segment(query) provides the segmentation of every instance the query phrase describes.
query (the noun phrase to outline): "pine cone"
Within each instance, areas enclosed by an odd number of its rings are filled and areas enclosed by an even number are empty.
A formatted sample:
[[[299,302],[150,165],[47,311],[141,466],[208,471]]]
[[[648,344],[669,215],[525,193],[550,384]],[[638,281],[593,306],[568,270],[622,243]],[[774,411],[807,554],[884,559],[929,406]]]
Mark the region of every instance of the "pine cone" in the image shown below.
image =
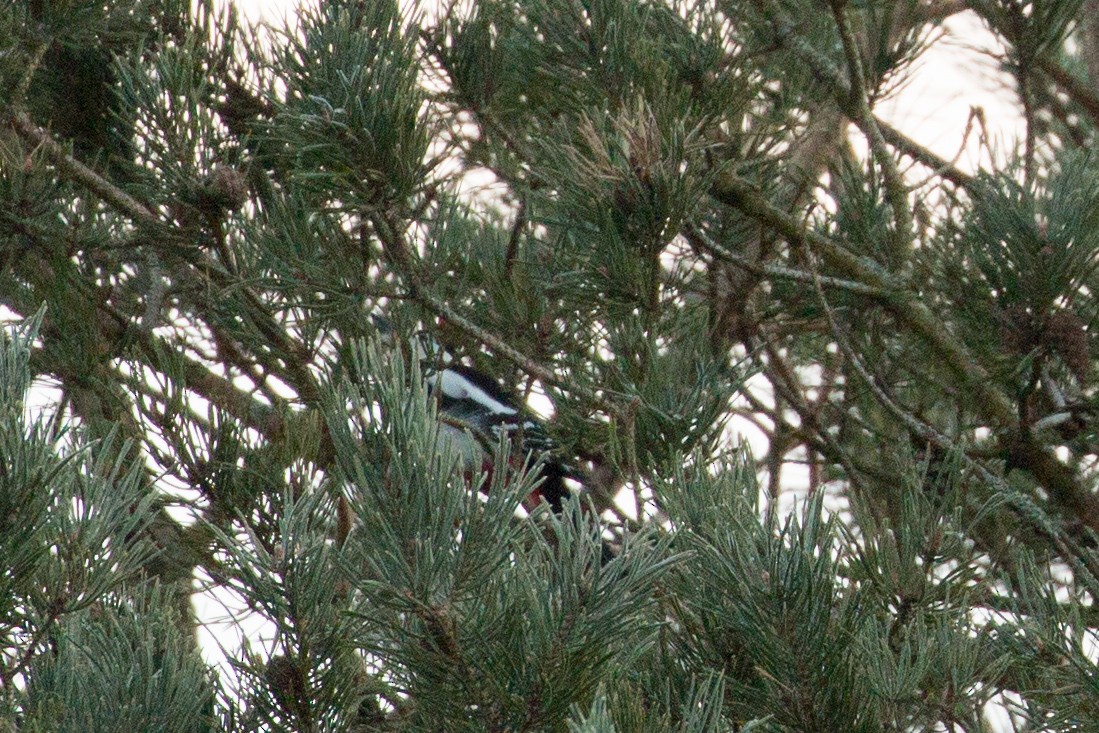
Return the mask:
[[[205,180],[198,192],[198,207],[208,214],[216,217],[227,211],[231,212],[239,209],[247,202],[249,191],[248,182],[245,176],[239,169],[227,166],[216,166]]]
[[[301,669],[286,656],[279,655],[273,657],[268,661],[264,674],[273,696],[284,714],[298,722],[306,723],[311,719],[309,706],[306,697],[306,681]]]
[[[1004,308],[995,313],[996,321],[999,327],[999,334],[1001,342],[1008,353],[1025,355],[1038,345],[1038,340],[1031,313],[1025,306],[1016,304]]]

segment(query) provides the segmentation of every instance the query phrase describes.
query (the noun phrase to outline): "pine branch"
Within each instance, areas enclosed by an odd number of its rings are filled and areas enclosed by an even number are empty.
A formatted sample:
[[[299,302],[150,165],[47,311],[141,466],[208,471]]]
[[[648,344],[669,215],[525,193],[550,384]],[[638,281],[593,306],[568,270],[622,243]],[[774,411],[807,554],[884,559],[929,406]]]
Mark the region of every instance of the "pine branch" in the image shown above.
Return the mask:
[[[154,233],[153,240],[169,242],[175,241],[177,232],[141,203],[68,154],[60,144],[33,123],[23,111],[13,111],[9,118],[10,125],[24,138],[45,150],[48,156],[67,178],[84,186],[118,211]],[[219,288],[233,287],[241,292],[250,306],[249,315],[260,331],[285,358],[286,367],[290,375],[290,382],[306,404],[316,404],[319,398],[317,382],[307,368],[308,354],[301,346],[292,340],[270,315],[267,307],[251,289],[232,282],[229,274],[195,247],[185,246],[173,249],[172,254],[182,255],[198,272],[212,277]]]
[[[889,124],[875,117],[876,125],[886,142],[898,149],[902,154],[907,156],[929,168],[936,175],[941,176],[960,188],[970,189],[976,182],[976,178],[963,172],[949,161],[939,156],[910,138]]]
[[[968,188],[975,182],[973,177],[959,170],[950,162],[917,143],[894,127],[881,120],[871,113],[867,116],[860,114],[853,96],[851,84],[834,64],[796,34],[796,25],[777,4],[769,0],[756,0],[757,3],[765,2],[769,3],[764,13],[770,20],[773,41],[777,47],[793,52],[814,69],[817,77],[831,88],[833,98],[848,117],[857,123],[870,140],[871,136],[865,126],[870,125],[877,130],[883,140],[893,145],[902,153],[925,165],[960,187]],[[949,15],[959,11],[951,5],[942,11]]]
[[[1089,117],[1093,125],[1099,126],[1099,95],[1089,85],[1072,74],[1059,63],[1046,55],[1041,55],[1036,60],[1037,67],[1051,78]]]
[[[44,150],[60,171],[66,178],[82,185],[118,211],[126,215],[140,225],[159,231],[164,228],[159,219],[148,209],[138,201],[68,154],[50,135],[33,123],[25,112],[16,109],[9,112],[8,125],[23,138]]]
[[[979,405],[993,426],[1011,426],[1015,421],[1015,411],[1010,402],[992,386],[985,370],[973,361],[966,348],[946,332],[941,321],[923,303],[906,293],[891,276],[851,253],[839,242],[807,229],[794,217],[773,207],[758,188],[733,173],[726,173],[717,179],[711,193],[719,200],[770,227],[796,247],[806,247],[818,254],[831,266],[845,273],[851,280],[879,292],[879,303],[903,321],[940,356],[963,385],[975,391],[974,402]]]
[[[1020,434],[1016,413],[1010,401],[997,389],[985,370],[972,359],[966,348],[947,332],[939,318],[918,299],[895,287],[887,287],[887,276],[875,270],[831,239],[805,229],[791,216],[775,209],[755,187],[731,172],[718,179],[713,192],[718,199],[773,228],[793,245],[818,254],[830,265],[845,272],[854,280],[882,290],[880,304],[907,326],[941,359],[970,396],[969,401],[995,430],[1012,438],[1013,444],[1027,449],[1017,451],[1015,457],[1065,508],[1080,512],[1085,523],[1099,532],[1099,502],[1049,450],[1033,443],[1033,439]]]
[[[619,406],[581,385],[563,380],[552,371],[538,363],[498,337],[462,316],[432,294],[420,275],[411,250],[396,226],[377,214],[371,221],[397,270],[403,274],[409,283],[410,297],[424,305],[434,314],[510,361],[526,373],[544,383],[578,395],[588,403],[612,415],[621,417],[623,413]]]
[[[854,120],[866,136],[872,154],[882,172],[886,191],[886,197],[892,210],[894,229],[890,261],[891,268],[897,269],[907,263],[914,241],[912,214],[908,201],[908,192],[870,108],[867,81],[863,69],[860,51],[847,13],[845,0],[832,0],[831,6],[846,57],[850,78],[849,87],[851,91],[848,106],[854,113]],[[776,4],[772,2],[771,7],[774,12]]]
[[[728,262],[757,276],[790,280],[794,282],[813,283],[815,278],[812,273],[788,267],[757,263],[737,253],[731,251],[706,236],[696,227],[691,226],[685,236],[701,250],[708,251],[717,259]],[[820,275],[820,282],[825,286],[877,299],[885,298],[885,292],[881,289],[851,280]]]
[[[948,437],[901,406],[869,372],[841,329],[826,296],[821,281],[814,282],[814,290],[829,322],[837,345],[879,403],[884,407],[914,436],[951,454],[957,455],[990,486],[995,487],[1040,534],[1049,538],[1061,554],[1091,581],[1093,588],[1099,585],[1099,561],[1051,522],[1042,510],[1030,499],[1022,495],[981,463],[971,458]],[[1050,481],[1050,471],[1039,472],[1038,468],[1046,460],[1057,460],[1051,457],[1036,456],[1024,462],[1039,481],[1045,480],[1056,502],[1069,511],[1069,515],[1079,519],[1094,532],[1099,533],[1099,497],[1078,486],[1062,486],[1060,481]],[[807,258],[812,268],[812,254],[807,252]]]

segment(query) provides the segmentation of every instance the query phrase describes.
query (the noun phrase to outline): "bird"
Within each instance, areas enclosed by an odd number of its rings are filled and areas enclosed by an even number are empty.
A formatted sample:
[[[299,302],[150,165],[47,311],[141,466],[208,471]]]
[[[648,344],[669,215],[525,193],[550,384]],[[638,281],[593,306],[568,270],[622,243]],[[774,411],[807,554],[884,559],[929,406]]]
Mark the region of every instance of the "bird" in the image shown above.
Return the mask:
[[[533,510],[544,500],[555,514],[561,514],[570,495],[569,480],[582,483],[581,473],[562,460],[557,444],[550,435],[545,424],[510,390],[493,377],[475,368],[456,362],[451,354],[422,330],[412,339],[428,396],[435,401],[439,422],[439,445],[451,448],[461,459],[465,470],[471,481],[485,474],[491,483],[497,447],[502,439],[511,445],[511,470],[519,470],[525,466],[535,465],[540,483],[524,502],[526,510]],[[385,341],[393,342],[395,331],[388,319],[375,315],[372,320]]]
[[[548,433],[545,425],[538,419],[495,379],[476,369],[460,364],[452,363],[426,374],[427,392],[437,402],[440,425],[440,441],[451,445],[462,458],[467,470],[480,471],[491,477],[496,447],[502,439],[517,447],[517,467],[528,461],[541,460],[537,466],[541,482],[526,502],[528,508],[536,507],[540,499],[544,499],[553,512],[560,514],[570,493],[566,479],[577,480],[577,472],[560,459],[556,443]]]
[[[567,481],[583,484],[583,475],[560,458],[557,445],[547,431],[546,426],[525,408],[514,395],[489,375],[470,367],[454,363],[449,363],[436,370],[430,370],[426,373],[428,393],[437,400],[440,425],[440,442],[448,442],[461,455],[467,471],[472,476],[482,474],[490,479],[495,468],[493,460],[496,447],[502,438],[518,447],[519,460],[512,468],[518,469],[535,459],[541,459],[536,465],[541,481],[523,504],[528,511],[536,509],[543,500],[556,515],[561,515],[571,494]],[[605,566],[618,555],[604,538],[601,542],[600,564]]]
[[[537,472],[538,484],[522,503],[529,513],[544,503],[557,517],[563,514],[574,487],[582,490],[586,482],[585,473],[564,460],[558,445],[543,422],[523,402],[516,393],[485,372],[457,362],[452,355],[425,331],[419,331],[413,338],[414,359],[418,362],[428,397],[436,403],[439,424],[437,445],[449,447],[461,460],[469,484],[486,477],[481,487],[490,486],[493,473],[499,468],[494,461],[500,441],[507,441],[512,448],[508,470],[532,470]],[[389,344],[394,344],[396,331],[386,318],[375,315],[373,319],[380,336]],[[599,565],[606,566],[621,554],[607,539],[602,538]]]

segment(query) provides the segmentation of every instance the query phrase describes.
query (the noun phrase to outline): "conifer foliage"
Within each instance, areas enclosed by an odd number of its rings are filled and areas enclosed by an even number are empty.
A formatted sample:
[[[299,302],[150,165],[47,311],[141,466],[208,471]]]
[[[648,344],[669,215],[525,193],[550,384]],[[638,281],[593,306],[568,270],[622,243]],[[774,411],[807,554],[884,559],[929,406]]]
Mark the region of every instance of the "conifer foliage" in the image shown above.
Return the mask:
[[[1099,413],[1093,335],[1099,325],[1099,159],[1099,6],[1092,0],[476,0],[451,4],[304,0],[282,21],[253,26],[213,0],[11,0],[0,16],[0,731],[618,731],[1099,731],[1095,601],[1099,593]],[[1024,123],[1015,153],[977,172],[938,157],[881,118],[880,107],[955,16],[977,17],[1002,47],[1003,94],[1017,103]],[[471,472],[441,428],[422,344],[499,383],[543,419],[550,458],[501,440],[490,473]],[[548,459],[568,468],[577,494],[559,511],[523,509]],[[232,608],[227,635],[203,635],[217,602]],[[754,455],[739,444],[749,432],[766,438]]]

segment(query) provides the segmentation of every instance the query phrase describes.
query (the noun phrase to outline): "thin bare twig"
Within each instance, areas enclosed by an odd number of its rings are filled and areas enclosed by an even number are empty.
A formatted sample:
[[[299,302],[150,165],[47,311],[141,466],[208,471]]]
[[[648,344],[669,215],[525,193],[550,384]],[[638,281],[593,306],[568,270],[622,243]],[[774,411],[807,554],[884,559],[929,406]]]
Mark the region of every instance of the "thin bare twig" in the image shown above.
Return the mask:
[[[1089,578],[1093,587],[1099,583],[1099,564],[1090,552],[1081,547],[1050,520],[1044,511],[1029,498],[1008,485],[1006,481],[962,450],[947,436],[917,417],[894,400],[870,373],[841,330],[820,282],[816,282],[814,288],[831,327],[837,345],[878,402],[901,423],[914,436],[939,448],[957,455],[988,484],[1002,493],[1022,516],[1041,534],[1050,538],[1059,551],[1083,577]],[[1099,532],[1099,511],[1078,518],[1089,528]],[[1088,498],[1093,506],[1098,503],[1089,493]],[[807,258],[812,268],[812,254],[807,252]]]
[[[699,248],[707,250],[720,259],[727,261],[758,276],[784,279],[798,282],[813,283],[813,274],[793,268],[758,263],[738,253],[734,252],[711,240],[695,227],[691,226],[684,235]],[[825,286],[875,298],[885,297],[883,289],[867,285],[856,281],[828,276],[820,276],[821,281]]]
[[[23,105],[30,86],[37,71],[49,47],[49,43],[41,40],[33,49],[22,76],[18,84],[12,94],[11,100],[12,104],[20,106]]]
[[[568,382],[489,331],[468,320],[432,294],[425,285],[409,246],[399,231],[382,216],[374,216],[371,221],[392,261],[408,280],[412,297],[436,315],[494,351],[543,383],[578,395],[590,404],[617,418],[623,417],[623,411],[619,406],[604,397],[573,382]]]
[[[866,136],[872,154],[882,172],[885,184],[886,196],[893,214],[894,230],[890,258],[892,267],[901,267],[905,262],[913,246],[912,215],[906,187],[871,110],[867,93],[867,83],[862,65],[861,55],[842,0],[833,0],[832,8],[848,65],[851,92],[849,106],[854,115],[854,120]]]

